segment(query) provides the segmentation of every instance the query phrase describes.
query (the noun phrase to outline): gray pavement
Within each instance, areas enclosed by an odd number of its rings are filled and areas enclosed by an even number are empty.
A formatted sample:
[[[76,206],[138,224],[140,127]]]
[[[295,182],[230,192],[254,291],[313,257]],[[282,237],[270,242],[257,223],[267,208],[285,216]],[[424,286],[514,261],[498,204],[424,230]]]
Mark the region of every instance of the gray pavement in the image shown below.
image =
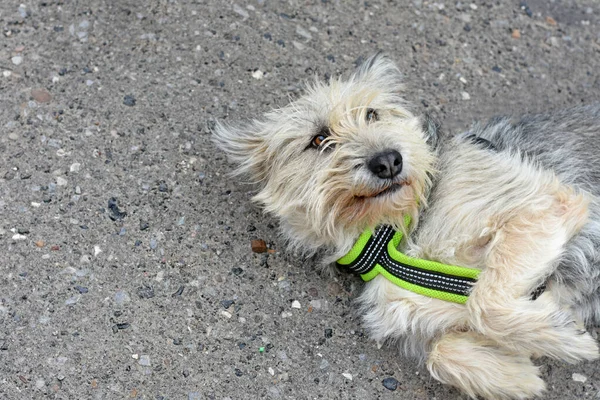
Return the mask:
[[[209,131],[215,120],[237,121],[256,116],[297,96],[305,80],[350,72],[358,60],[382,49],[396,60],[406,77],[406,95],[418,112],[431,111],[450,133],[466,128],[471,121],[501,113],[548,110],[600,99],[600,2],[593,0],[465,1],[300,1],[114,0],[2,0],[0,10],[0,399],[419,399],[455,400],[465,397],[431,379],[423,367],[400,356],[392,346],[379,349],[366,336],[352,304],[362,284],[355,278],[341,274],[331,277],[314,268],[312,262],[285,252],[275,221],[248,202],[254,188],[227,176],[231,167],[210,142]],[[550,387],[546,399],[582,399],[599,397],[600,363],[569,366],[541,359],[541,370]],[[265,239],[273,253],[253,254],[249,248],[251,239]],[[400,383],[394,392],[381,382],[391,376]]]

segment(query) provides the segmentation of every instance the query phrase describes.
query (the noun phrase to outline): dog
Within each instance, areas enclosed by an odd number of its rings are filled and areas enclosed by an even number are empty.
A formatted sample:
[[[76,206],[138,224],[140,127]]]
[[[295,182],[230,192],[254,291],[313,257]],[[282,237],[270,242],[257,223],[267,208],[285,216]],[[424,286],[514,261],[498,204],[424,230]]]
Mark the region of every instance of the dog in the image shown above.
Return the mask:
[[[540,395],[546,387],[531,359],[546,356],[572,363],[599,358],[597,343],[584,328],[600,322],[600,162],[596,138],[600,133],[600,105],[580,107],[552,114],[513,119],[498,118],[448,139],[430,118],[415,116],[402,96],[401,72],[389,58],[378,54],[365,61],[349,78],[310,83],[304,96],[245,125],[236,127],[217,123],[212,139],[237,165],[236,173],[249,177],[260,188],[253,198],[278,219],[291,248],[309,254],[322,253],[323,264],[349,265],[368,282],[358,300],[365,328],[378,343],[397,341],[408,355],[422,359],[435,379],[458,388],[471,397],[523,399]]]

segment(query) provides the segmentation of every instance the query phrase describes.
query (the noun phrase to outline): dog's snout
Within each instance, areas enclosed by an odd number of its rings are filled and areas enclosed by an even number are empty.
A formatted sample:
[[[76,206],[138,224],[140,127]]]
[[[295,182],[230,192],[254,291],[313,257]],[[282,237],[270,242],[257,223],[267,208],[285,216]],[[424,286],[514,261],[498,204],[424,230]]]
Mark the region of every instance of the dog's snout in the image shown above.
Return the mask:
[[[400,173],[402,169],[402,157],[399,151],[388,149],[374,155],[367,163],[368,169],[376,176],[382,179],[392,179]]]

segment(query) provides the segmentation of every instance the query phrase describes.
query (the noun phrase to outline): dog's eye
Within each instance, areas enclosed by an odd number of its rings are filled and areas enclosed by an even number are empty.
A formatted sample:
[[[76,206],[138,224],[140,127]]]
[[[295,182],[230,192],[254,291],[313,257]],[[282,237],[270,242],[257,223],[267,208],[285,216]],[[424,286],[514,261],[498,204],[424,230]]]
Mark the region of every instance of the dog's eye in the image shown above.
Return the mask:
[[[316,148],[320,147],[327,137],[323,134],[318,134],[320,135],[317,135],[313,138],[311,143],[313,147],[317,147]]]
[[[379,119],[379,117],[378,113],[375,109],[369,108],[366,113],[366,118],[367,122],[371,122],[378,121]]]

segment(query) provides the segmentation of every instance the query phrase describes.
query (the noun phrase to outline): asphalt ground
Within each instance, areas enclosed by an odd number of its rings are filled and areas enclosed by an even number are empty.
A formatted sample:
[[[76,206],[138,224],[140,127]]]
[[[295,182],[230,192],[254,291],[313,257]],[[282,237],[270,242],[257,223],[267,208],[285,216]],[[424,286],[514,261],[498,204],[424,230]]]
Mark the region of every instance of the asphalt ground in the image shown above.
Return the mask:
[[[381,49],[396,61],[405,75],[406,95],[417,113],[428,111],[438,118],[449,135],[467,128],[471,122],[499,114],[547,111],[600,99],[600,2],[593,0],[457,1],[239,1],[29,0],[0,2],[0,385],[0,399],[412,399],[463,400],[459,393],[434,381],[424,368],[389,346],[380,349],[365,335],[353,303],[362,284],[355,276],[322,274],[311,261],[286,252],[274,221],[249,202],[255,188],[228,176],[231,167],[209,140],[214,120],[244,121],[298,97],[307,80],[350,73],[361,60]],[[538,362],[549,387],[546,399],[583,399],[599,397],[600,363],[568,365],[543,359]],[[271,252],[256,255],[249,247],[251,239],[265,239]],[[381,382],[392,377],[398,382],[394,391]]]

